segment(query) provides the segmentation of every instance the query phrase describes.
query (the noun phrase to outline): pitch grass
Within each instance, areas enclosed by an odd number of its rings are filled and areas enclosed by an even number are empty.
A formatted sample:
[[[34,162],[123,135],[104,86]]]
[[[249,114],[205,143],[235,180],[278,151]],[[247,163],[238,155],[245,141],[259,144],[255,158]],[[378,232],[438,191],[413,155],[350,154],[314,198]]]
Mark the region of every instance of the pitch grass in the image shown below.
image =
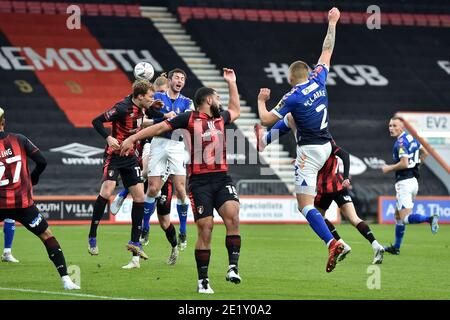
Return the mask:
[[[351,225],[339,225],[338,229],[341,235],[352,248],[352,253],[329,274],[325,272],[327,249],[307,225],[241,225],[242,247],[239,271],[244,281],[238,286],[225,281],[225,274],[228,263],[225,245],[225,230],[223,225],[215,225],[209,275],[215,294],[210,296],[196,294],[197,275],[193,251],[197,227],[188,224],[188,249],[180,254],[179,262],[174,266],[166,265],[170,247],[160,227],[152,224],[150,245],[144,248],[151,258],[147,261],[141,261],[141,269],[122,270],[121,266],[129,262],[130,256],[125,248],[130,232],[130,226],[100,226],[98,237],[100,256],[91,257],[87,251],[88,226],[55,226],[51,228],[62,246],[68,265],[78,265],[81,269],[81,290],[76,293],[113,297],[144,299],[227,299],[231,300],[252,299],[282,299],[286,300],[321,299],[450,299],[450,278],[446,276],[450,262],[449,248],[450,242],[450,226],[442,226],[437,235],[431,235],[429,225],[408,226],[400,256],[385,255],[384,263],[380,266],[381,288],[371,290],[367,288],[368,270],[374,254],[368,242]],[[17,227],[13,250],[14,255],[20,260],[20,264],[0,263],[0,287],[63,292],[61,282],[40,241],[22,227]],[[0,299],[91,299],[87,297],[58,296],[41,293],[19,292],[0,290]],[[371,225],[372,229],[381,244],[387,244],[394,239],[394,226],[384,225]]]

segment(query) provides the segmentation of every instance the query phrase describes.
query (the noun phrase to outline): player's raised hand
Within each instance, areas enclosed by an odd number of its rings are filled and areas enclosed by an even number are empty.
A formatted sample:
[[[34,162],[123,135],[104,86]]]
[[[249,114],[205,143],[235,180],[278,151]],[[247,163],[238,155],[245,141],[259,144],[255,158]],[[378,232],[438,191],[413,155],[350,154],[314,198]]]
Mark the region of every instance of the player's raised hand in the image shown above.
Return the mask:
[[[333,7],[328,13],[328,21],[331,23],[337,23],[340,17],[340,10],[335,7]]]
[[[261,88],[258,96],[258,100],[263,101],[268,101],[270,98],[270,94],[271,90],[267,88]]]
[[[236,82],[236,77],[235,73],[233,69],[225,68],[223,68],[223,76],[225,80],[227,83]]]
[[[151,107],[154,107],[158,109],[162,108],[164,106],[164,102],[161,100],[158,99],[154,101],[151,105]]]
[[[107,140],[108,146],[112,148],[114,150],[118,150],[120,148],[120,144],[119,144],[118,140],[111,136],[108,136],[106,140]]]
[[[126,139],[125,139],[120,146],[120,156],[128,156],[131,152],[132,151],[134,146],[134,142],[132,138],[130,137]]]
[[[165,114],[164,115],[164,119],[170,119],[175,117],[178,115],[173,111],[171,111]]]
[[[349,179],[345,179],[342,183],[342,186],[345,188],[349,188],[351,185],[351,183]]]

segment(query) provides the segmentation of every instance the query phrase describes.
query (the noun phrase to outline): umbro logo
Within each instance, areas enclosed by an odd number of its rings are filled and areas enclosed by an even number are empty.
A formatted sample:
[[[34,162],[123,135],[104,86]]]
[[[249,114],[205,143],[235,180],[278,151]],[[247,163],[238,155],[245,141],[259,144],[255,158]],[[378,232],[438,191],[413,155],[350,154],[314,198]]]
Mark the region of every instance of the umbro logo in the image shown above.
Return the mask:
[[[349,196],[343,196],[343,199],[350,202],[352,201],[352,198]]]

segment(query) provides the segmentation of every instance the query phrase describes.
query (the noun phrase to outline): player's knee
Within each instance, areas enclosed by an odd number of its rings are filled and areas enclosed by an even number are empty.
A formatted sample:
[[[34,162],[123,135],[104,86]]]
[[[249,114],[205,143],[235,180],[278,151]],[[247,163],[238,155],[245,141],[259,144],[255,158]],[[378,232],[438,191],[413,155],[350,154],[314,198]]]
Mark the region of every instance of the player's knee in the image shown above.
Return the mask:
[[[39,235],[39,238],[43,241],[45,241],[50,238],[53,237],[53,234],[49,228],[45,228],[47,229]]]
[[[152,184],[148,186],[147,195],[153,198],[156,198],[158,194],[159,190],[159,188],[155,185]]]

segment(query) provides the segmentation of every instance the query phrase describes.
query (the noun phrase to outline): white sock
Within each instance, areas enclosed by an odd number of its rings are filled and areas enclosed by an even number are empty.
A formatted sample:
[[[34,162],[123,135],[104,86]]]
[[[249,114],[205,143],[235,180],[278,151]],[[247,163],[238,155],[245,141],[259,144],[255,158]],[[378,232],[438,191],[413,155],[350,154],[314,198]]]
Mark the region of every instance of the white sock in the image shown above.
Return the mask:
[[[67,275],[63,276],[61,278],[64,283],[68,282],[72,282],[71,278]]]
[[[334,238],[332,239],[328,242],[327,243],[327,244],[328,249],[333,240],[336,240]]]
[[[377,240],[374,240],[371,245],[373,246],[371,247],[375,250],[380,249],[378,248],[382,247],[378,242]]]
[[[3,253],[6,254],[11,254],[11,248],[4,248],[4,249]]]
[[[138,263],[139,263],[140,259],[140,257],[138,256],[133,256],[132,259],[133,262]]]

